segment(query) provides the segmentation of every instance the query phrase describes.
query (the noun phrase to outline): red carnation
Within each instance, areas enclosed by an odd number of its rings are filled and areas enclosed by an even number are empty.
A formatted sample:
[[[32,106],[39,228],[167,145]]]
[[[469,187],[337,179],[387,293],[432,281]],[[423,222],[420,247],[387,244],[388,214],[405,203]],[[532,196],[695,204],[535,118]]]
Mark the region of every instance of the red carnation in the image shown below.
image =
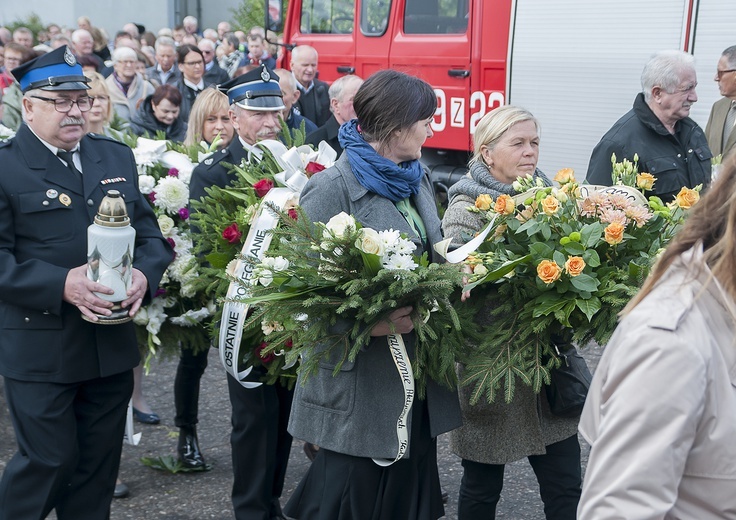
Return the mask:
[[[312,161],[311,161],[307,164],[306,168],[306,172],[308,177],[310,177],[314,174],[323,171],[326,167],[323,165],[319,163]]]
[[[224,229],[222,233],[222,237],[228,242],[232,244],[235,244],[239,242],[243,234],[240,232],[236,223],[234,223]]]
[[[273,180],[268,179],[262,179],[257,181],[253,186],[256,195],[260,198],[264,197],[274,186]]]
[[[178,169],[174,168],[170,168],[167,173],[168,176],[178,177],[179,176],[179,172]]]
[[[289,209],[288,209],[287,213],[290,218],[294,220],[298,220],[298,215],[297,211],[293,208]]]
[[[268,342],[261,342],[256,348],[256,352],[259,358],[265,363],[269,363],[275,359],[275,355],[271,352],[264,355],[263,350],[268,346]]]

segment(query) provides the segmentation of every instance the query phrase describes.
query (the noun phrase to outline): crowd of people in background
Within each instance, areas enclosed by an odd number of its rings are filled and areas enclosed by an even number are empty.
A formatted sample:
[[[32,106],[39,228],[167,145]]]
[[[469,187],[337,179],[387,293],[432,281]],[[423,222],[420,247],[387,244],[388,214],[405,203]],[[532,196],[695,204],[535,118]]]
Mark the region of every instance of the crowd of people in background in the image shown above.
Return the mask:
[[[318,79],[318,52],[307,44],[294,47],[287,68],[275,68],[281,52],[277,36],[255,26],[246,31],[234,30],[228,21],[200,31],[196,18],[187,15],[182,25],[153,33],[131,22],[111,36],[81,16],[74,31],[52,23],[37,34],[22,26],[12,32],[0,26],[0,84],[2,125],[16,131],[28,125],[37,137],[55,139],[54,131],[25,116],[44,111],[55,117],[83,111],[86,131],[66,153],[83,168],[87,149],[108,150],[129,164],[130,152],[94,140],[119,131],[185,143],[220,147],[215,157],[194,168],[190,197],[197,200],[210,186],[226,187],[231,180],[229,165],[260,158],[259,140],[279,138],[283,122],[293,132],[304,131],[307,144],[329,143],[340,155],[335,166],[310,180],[302,194],[301,205],[311,220],[325,222],[341,211],[356,213],[373,207],[369,224],[378,229],[399,229],[416,238],[426,252],[443,236],[460,242],[483,227],[479,216],[465,211],[479,194],[512,194],[515,180],[529,173],[547,187],[553,183],[537,167],[541,123],[522,107],[503,107],[487,114],[478,124],[468,175],[450,189],[449,209],[440,221],[431,187],[419,163],[423,143],[434,134],[430,125],[438,102],[429,83],[398,71],[381,71],[366,79],[350,74],[329,84]],[[452,430],[452,450],[461,457],[464,470],[459,503],[460,519],[493,518],[502,489],[505,464],[527,457],[536,473],[547,519],[575,519],[581,496],[589,518],[598,518],[595,508],[633,511],[642,506],[610,482],[600,468],[615,462],[622,452],[610,448],[611,431],[621,428],[635,440],[643,435],[632,420],[603,419],[588,405],[583,433],[593,442],[592,475],[582,484],[577,418],[554,418],[544,395],[523,387],[513,402],[470,407],[468,395],[430,385],[427,399],[416,405],[411,426],[412,456],[389,469],[374,465],[370,457],[386,458],[384,441],[394,425],[377,419],[394,389],[388,382],[377,396],[374,384],[391,371],[388,351],[369,347],[352,374],[325,375],[321,386],[299,386],[295,392],[277,384],[246,390],[235,378],[227,376],[232,409],[233,507],[237,518],[284,519],[280,501],[293,433],[315,461],[285,510],[296,518],[383,518],[436,519],[444,514],[436,460],[436,436]],[[643,169],[657,176],[655,193],[668,202],[682,186],[710,185],[712,156],[731,154],[736,142],[736,45],[723,50],[714,76],[723,98],[714,105],[705,132],[689,116],[698,85],[692,56],[681,51],[658,52],[645,66],[633,107],[605,134],[592,152],[587,178],[591,184],[610,185],[611,155],[632,159],[635,152]],[[712,296],[713,307],[733,313],[731,272],[712,259],[722,240],[732,245],[722,232],[736,217],[709,203],[719,221],[696,220],[654,279],[681,276],[683,258],[712,269],[727,289]],[[208,361],[206,347],[196,353],[183,348],[174,385],[179,461],[192,470],[207,466],[197,435],[199,384]],[[36,86],[20,85],[25,70],[64,65],[44,63],[62,49],[67,66],[84,70],[66,90],[78,92],[77,98],[27,96]],[[118,394],[120,402],[130,390],[134,416],[141,423],[156,424],[161,420],[144,399],[139,366]],[[396,311],[370,333],[376,343],[393,329],[413,338],[410,313]],[[332,401],[337,393],[353,393],[356,409],[335,423]],[[680,497],[657,513],[681,509],[697,517],[705,497]],[[610,397],[600,375],[593,385],[596,402],[610,398],[623,419],[630,418],[620,394]],[[619,375],[632,398],[648,381],[633,382],[607,356],[601,364],[607,373]],[[629,321],[641,328],[642,313],[655,313],[650,295],[631,304]],[[700,441],[717,452],[718,441],[696,439],[671,438],[682,444],[681,467]],[[719,360],[729,338],[717,337],[708,355]],[[26,131],[16,145],[46,150]],[[682,476],[679,466],[666,476],[673,495]],[[645,479],[646,468],[621,467],[635,481]],[[18,463],[8,465],[6,482],[25,471]],[[734,164],[719,186],[733,190]],[[718,226],[705,248],[696,238]],[[705,392],[706,407],[717,409],[717,397]],[[729,372],[715,370],[713,379],[727,381]],[[114,496],[128,494],[123,483],[118,481]],[[65,503],[62,499],[51,507],[63,514]],[[724,490],[722,507],[734,511]],[[365,436],[369,425],[382,435]],[[733,204],[732,197],[720,196],[719,202]],[[644,293],[658,294],[651,282]],[[51,82],[45,90],[65,90]],[[149,240],[156,243],[163,240],[155,232]],[[684,389],[696,393],[701,389],[695,384]],[[670,340],[664,332],[655,341]],[[10,386],[19,395],[24,386]],[[655,462],[666,466],[666,456]],[[699,484],[690,483],[697,496]]]

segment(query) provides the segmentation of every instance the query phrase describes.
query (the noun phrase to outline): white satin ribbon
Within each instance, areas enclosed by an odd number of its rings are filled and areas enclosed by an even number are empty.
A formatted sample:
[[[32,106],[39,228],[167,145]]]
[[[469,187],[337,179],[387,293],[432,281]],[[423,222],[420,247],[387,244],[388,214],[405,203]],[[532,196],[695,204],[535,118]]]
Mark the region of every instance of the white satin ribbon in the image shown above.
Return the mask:
[[[409,439],[408,416],[412,408],[415,392],[415,384],[413,376],[413,371],[408,357],[403,339],[400,334],[388,334],[387,339],[390,352],[401,379],[404,392],[404,403],[401,412],[397,421],[396,432],[398,440],[398,449],[396,457],[392,460],[381,459],[373,458],[374,463],[380,466],[385,467],[389,466],[401,459],[406,452],[409,446]]]

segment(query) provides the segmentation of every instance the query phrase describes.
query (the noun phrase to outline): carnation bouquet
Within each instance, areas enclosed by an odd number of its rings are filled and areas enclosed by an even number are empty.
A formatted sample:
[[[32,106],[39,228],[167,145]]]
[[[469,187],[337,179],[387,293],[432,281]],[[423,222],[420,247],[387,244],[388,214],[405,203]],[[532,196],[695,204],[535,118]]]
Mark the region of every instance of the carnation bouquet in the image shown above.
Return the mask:
[[[614,185],[609,187],[578,185],[571,169],[560,170],[554,180],[560,184],[559,188],[534,186],[531,177],[517,181],[513,187],[521,193],[514,197],[500,195],[496,200],[482,194],[468,211],[482,212],[490,223],[484,232],[461,251],[468,274],[467,290],[481,291],[487,294],[470,296],[478,305],[492,297],[495,303],[490,324],[482,331],[483,340],[467,364],[463,384],[474,384],[473,403],[485,396],[488,401],[495,400],[495,392],[503,386],[506,401],[512,401],[516,378],[538,391],[550,381],[549,371],[560,361],[553,354],[554,345],[574,342],[582,346],[592,340],[605,345],[615,329],[618,314],[637,291],[657,257],[681,224],[687,211],[699,198],[699,189],[682,189],[675,201],[665,205],[657,196],[645,198],[643,193],[652,189],[656,179],[648,173],[638,173],[636,161],[616,163],[612,157]]]
[[[301,358],[300,370],[305,379],[315,372],[325,357],[336,363],[335,374],[346,360],[354,361],[360,350],[370,344],[372,328],[396,309],[405,306],[413,307],[412,319],[416,336],[414,358],[411,362],[419,396],[423,395],[427,376],[451,388],[456,384],[455,362],[462,354],[471,320],[455,312],[451,299],[462,285],[462,275],[454,265],[429,263],[426,255],[414,256],[415,244],[395,230],[379,231],[364,227],[347,213],[339,213],[327,223],[311,223],[298,207],[295,219],[286,212],[279,212],[281,226],[273,231],[275,244],[261,262],[251,258],[253,273],[245,302],[259,304],[245,327],[262,329],[268,344],[264,353],[285,352],[286,363],[294,363]]]
[[[176,354],[181,346],[196,351],[209,348],[208,332],[202,322],[214,313],[214,301],[204,295],[199,279],[199,264],[193,253],[193,244],[189,224],[189,183],[195,162],[212,152],[195,147],[188,149],[168,141],[140,138],[131,140],[138,171],[139,190],[148,200],[156,215],[161,232],[174,249],[174,259],[165,272],[153,299],[149,304],[141,308],[134,319],[137,329],[138,341],[147,353],[147,362],[155,353]]]
[[[268,248],[264,229],[269,229],[274,222],[263,225],[263,220],[271,214],[265,210],[264,201],[273,200],[278,191],[279,207],[287,214],[295,218],[299,192],[309,176],[331,165],[335,158],[335,151],[325,145],[316,150],[304,145],[288,148],[276,141],[263,141],[259,143],[263,154],[260,160],[231,165],[233,181],[226,187],[213,186],[206,189],[207,195],[199,201],[192,201],[192,225],[198,229],[194,236],[196,253],[200,263],[200,280],[205,294],[220,302],[231,292],[236,279],[249,275],[240,259],[242,249],[254,250],[253,240],[257,241],[259,252]],[[250,367],[262,366],[266,372],[264,382],[272,384],[279,380],[286,386],[292,386],[296,378],[295,368],[291,363],[287,364],[280,350],[268,349],[268,342],[260,329],[252,328],[241,332],[241,322],[228,327],[227,319],[223,321],[223,305],[218,305],[212,321],[211,338],[221,347],[220,356],[225,366],[242,382],[240,375],[235,373],[238,365]],[[303,134],[298,134],[293,141],[290,134],[284,138],[288,146],[303,141]],[[240,307],[236,311],[243,314],[243,320],[249,309]],[[236,360],[229,359],[231,346]],[[230,339],[231,329],[237,329]],[[251,347],[240,350],[240,345]],[[221,334],[224,326],[227,334]]]

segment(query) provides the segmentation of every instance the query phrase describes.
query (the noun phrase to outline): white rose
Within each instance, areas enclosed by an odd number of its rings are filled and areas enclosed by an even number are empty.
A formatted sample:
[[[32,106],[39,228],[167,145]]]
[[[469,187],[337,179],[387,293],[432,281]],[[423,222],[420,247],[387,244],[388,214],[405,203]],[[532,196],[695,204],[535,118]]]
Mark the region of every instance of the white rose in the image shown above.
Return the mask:
[[[372,254],[380,256],[383,256],[385,250],[383,242],[378,232],[370,228],[362,228],[360,232],[359,236],[354,245],[363,252],[368,254]]]
[[[139,188],[141,193],[145,195],[149,194],[153,191],[156,181],[154,177],[149,175],[139,175]]]
[[[175,226],[174,220],[165,215],[160,215],[158,218],[158,224],[162,234],[166,237],[170,236],[171,233]]]
[[[353,217],[344,212],[341,212],[330,219],[326,225],[326,230],[332,233],[337,238],[343,238],[349,229],[355,229],[356,225],[355,221]]]
[[[272,258],[273,262],[272,268],[275,272],[284,271],[288,269],[290,264],[288,260],[280,256]]]

